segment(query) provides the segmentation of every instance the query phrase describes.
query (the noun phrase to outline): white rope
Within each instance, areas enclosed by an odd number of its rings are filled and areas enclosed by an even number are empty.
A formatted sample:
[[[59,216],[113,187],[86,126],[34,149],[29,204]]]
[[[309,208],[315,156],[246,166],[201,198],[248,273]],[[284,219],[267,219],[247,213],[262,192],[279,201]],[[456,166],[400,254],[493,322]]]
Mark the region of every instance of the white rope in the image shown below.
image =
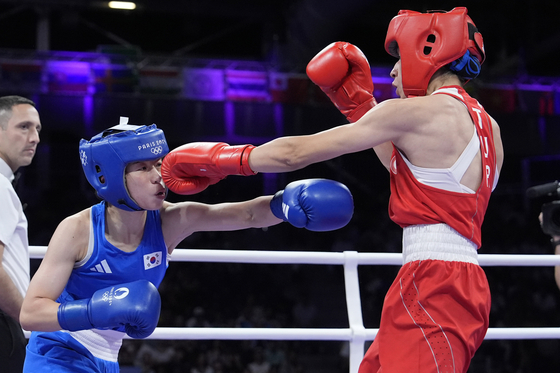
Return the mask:
[[[350,328],[335,329],[303,328],[214,328],[158,327],[148,339],[175,340],[301,340],[324,341],[352,341],[355,335]],[[484,340],[500,340],[504,339],[513,340],[546,339],[560,339],[560,327],[531,327],[513,328],[489,328]],[[378,328],[364,329],[363,339],[372,341],[378,333]]]
[[[345,265],[345,254],[341,252],[316,252],[294,251],[264,251],[242,250],[202,249],[175,249],[170,259],[174,261],[201,262],[230,262],[239,263],[302,264]],[[479,254],[478,259],[481,266],[553,266],[560,265],[560,255],[508,254]],[[402,265],[402,253],[357,253],[357,261],[359,265]],[[41,259],[46,251],[47,246],[30,246],[30,258],[35,259]]]
[[[349,328],[338,329],[298,328],[216,328],[158,327],[150,337],[150,339],[207,340],[301,340],[324,341],[347,341],[351,339],[353,331]]]
[[[219,328],[213,327],[203,328],[181,327],[159,327],[146,339],[161,340],[297,340],[320,341],[352,341],[354,334],[350,328],[327,328],[323,329],[317,328]],[[510,328],[489,328],[484,340],[501,340],[505,339],[512,340],[555,339],[560,339],[560,327],[537,327],[533,328],[527,327],[514,327]],[[366,342],[373,340],[378,332],[377,328],[364,329]],[[31,332],[25,331],[25,335],[28,339]]]
[[[148,339],[177,340],[313,340],[346,341],[350,342],[350,373],[356,373],[364,353],[364,342],[373,340],[379,329],[365,329],[363,323],[357,265],[402,265],[402,253],[359,253],[354,251],[336,252],[269,251],[205,249],[175,249],[170,259],[172,261],[195,262],[215,262],[292,264],[343,265],[349,328],[338,329],[320,328],[307,329],[289,328],[198,328],[158,327]],[[479,254],[478,259],[481,266],[553,266],[560,265],[560,255],[511,255]],[[512,339],[560,339],[560,328],[528,328],[489,328],[485,337],[486,340]],[[30,258],[35,259],[42,259],[46,252],[46,246],[30,246]],[[24,332],[28,338],[30,333]]]

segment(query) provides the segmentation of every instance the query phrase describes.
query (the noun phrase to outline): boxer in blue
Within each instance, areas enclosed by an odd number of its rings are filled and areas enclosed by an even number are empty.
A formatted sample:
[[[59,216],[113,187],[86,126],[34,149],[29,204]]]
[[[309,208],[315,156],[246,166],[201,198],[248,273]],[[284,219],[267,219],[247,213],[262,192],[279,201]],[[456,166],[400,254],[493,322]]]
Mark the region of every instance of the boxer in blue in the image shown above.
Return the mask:
[[[193,202],[170,203],[165,200],[167,189],[161,174],[162,159],[169,151],[163,131],[155,126],[131,126],[122,117],[121,123],[95,136],[89,141],[81,140],[79,150],[84,173],[102,201],[95,205],[63,220],[54,233],[45,256],[33,278],[23,304],[20,317],[23,328],[32,332],[27,348],[24,372],[119,372],[118,355],[125,333],[134,338],[146,338],[157,327],[161,303],[158,289],[168,265],[169,256],[182,240],[196,231],[226,231],[271,226],[286,221],[297,227],[303,227],[313,231],[325,231],[340,228],[347,224],[353,213],[352,195],[344,185],[330,180],[314,179],[294,182],[273,196],[264,196],[242,202],[211,205]],[[188,195],[196,192],[188,184],[174,188]],[[231,162],[230,167],[241,167]],[[244,150],[233,148],[233,152]]]

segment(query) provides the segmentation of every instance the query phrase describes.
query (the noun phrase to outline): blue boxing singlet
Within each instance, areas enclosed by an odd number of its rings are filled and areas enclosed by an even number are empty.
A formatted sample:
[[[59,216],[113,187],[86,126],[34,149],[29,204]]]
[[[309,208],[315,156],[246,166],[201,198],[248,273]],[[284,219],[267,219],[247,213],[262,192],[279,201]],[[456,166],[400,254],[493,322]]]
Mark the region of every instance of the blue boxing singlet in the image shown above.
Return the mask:
[[[148,211],[142,241],[134,252],[125,252],[117,248],[107,241],[105,237],[105,201],[91,207],[91,214],[90,237],[87,255],[84,259],[76,263],[65,289],[57,301],[61,303],[73,300],[90,298],[96,290],[141,279],[146,279],[159,287],[167,268],[167,250],[161,228],[161,218],[158,210]]]
[[[75,265],[64,290],[56,301],[60,303],[89,298],[98,290],[108,287],[143,279],[149,280],[158,288],[168,267],[167,249],[163,236],[159,210],[148,211],[141,244],[132,252],[122,251],[107,241],[105,234],[105,215],[106,205],[103,201],[91,207],[90,237],[86,257]],[[66,372],[76,372],[79,366],[83,366],[83,371],[118,372],[118,353],[125,335],[123,327],[113,330],[92,329],[76,331],[32,332],[27,348],[27,355],[23,372],[49,371]],[[76,364],[78,357],[81,362]]]

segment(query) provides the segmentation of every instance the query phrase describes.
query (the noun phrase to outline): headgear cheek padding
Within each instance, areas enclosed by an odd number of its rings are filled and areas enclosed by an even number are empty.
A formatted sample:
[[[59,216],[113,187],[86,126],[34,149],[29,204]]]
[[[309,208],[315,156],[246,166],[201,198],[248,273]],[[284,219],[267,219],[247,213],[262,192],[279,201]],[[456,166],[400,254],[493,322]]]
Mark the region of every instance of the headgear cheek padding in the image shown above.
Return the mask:
[[[87,179],[97,192],[99,197],[124,210],[131,211],[138,211],[143,210],[129,195],[125,182],[125,170],[128,163],[140,161],[155,160],[161,158],[169,152],[168,144],[162,130],[157,128],[155,124],[148,126],[137,126],[127,124],[127,118],[121,118],[126,119],[125,123],[120,124],[98,134],[88,141],[83,139],[80,141],[79,150],[82,166]]]
[[[484,61],[485,55],[482,36],[468,15],[466,7],[459,7],[447,12],[422,13],[408,10],[402,10],[390,22],[385,42],[385,48],[388,53],[401,59],[401,67],[403,90],[406,96],[422,96],[426,94],[428,83],[435,72],[442,67],[464,56],[467,51],[478,60],[479,67]],[[474,72],[476,68],[472,60],[466,62],[467,69]]]

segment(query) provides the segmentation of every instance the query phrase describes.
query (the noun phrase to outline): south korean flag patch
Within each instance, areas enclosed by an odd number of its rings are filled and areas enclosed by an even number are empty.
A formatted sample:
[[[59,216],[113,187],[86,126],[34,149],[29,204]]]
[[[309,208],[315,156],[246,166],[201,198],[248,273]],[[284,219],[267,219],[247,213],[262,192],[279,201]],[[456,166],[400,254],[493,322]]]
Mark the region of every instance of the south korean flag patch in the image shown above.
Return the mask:
[[[162,252],[160,251],[144,255],[144,269],[146,270],[159,266],[161,263],[162,256]]]

